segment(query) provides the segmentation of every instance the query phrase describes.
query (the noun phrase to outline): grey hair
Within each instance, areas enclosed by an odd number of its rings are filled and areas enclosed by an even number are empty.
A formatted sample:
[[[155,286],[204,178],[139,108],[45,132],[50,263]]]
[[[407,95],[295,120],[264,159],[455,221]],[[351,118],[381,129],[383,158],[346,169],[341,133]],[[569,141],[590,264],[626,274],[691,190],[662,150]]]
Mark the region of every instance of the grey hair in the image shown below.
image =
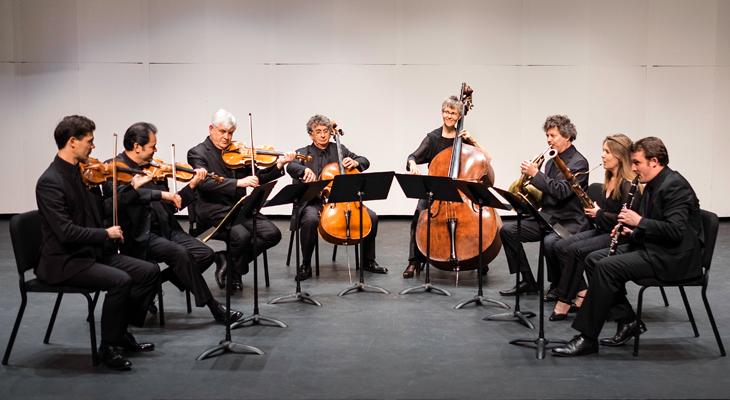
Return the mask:
[[[211,125],[216,126],[222,126],[226,128],[235,128],[237,125],[236,117],[228,111],[224,109],[218,109],[213,115],[211,119]]]
[[[315,127],[320,125],[325,126],[331,131],[333,127],[331,120],[327,117],[323,115],[318,114],[311,117],[308,121],[306,125],[307,131],[310,135],[312,133]]]
[[[547,117],[542,129],[546,132],[552,128],[557,128],[561,136],[567,139],[571,142],[577,138],[577,131],[575,126],[567,116],[563,115],[552,115]]]
[[[463,107],[464,106],[462,101],[460,101],[457,97],[452,95],[453,96],[450,96],[444,100],[441,107],[441,111],[442,111],[446,108],[453,108],[455,109],[461,114]]]

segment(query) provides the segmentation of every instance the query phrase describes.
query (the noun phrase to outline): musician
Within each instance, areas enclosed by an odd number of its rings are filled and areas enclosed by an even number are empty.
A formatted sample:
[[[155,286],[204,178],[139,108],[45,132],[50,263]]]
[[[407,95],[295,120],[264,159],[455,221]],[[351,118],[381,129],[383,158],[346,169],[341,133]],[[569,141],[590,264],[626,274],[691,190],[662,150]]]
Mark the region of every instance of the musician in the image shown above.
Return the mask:
[[[184,231],[175,217],[176,212],[188,206],[195,198],[194,189],[206,176],[206,169],[196,169],[194,176],[187,186],[176,193],[171,192],[166,178],[157,182],[151,181],[132,191],[133,196],[120,196],[121,225],[128,238],[122,246],[122,253],[135,257],[164,263],[171,267],[162,272],[162,280],[169,280],[183,290],[187,289],[194,295],[196,307],[207,306],[217,322],[225,324],[226,308],[214,299],[202,275],[214,260],[214,252],[207,246]],[[117,156],[117,160],[136,170],[149,167],[157,150],[157,129],[152,123],[139,122],[130,126],[125,133],[123,141],[124,151]],[[237,311],[231,311],[230,318],[234,323],[243,315]]]
[[[154,350],[153,343],[138,343],[127,329],[128,324],[142,327],[149,306],[156,291],[159,269],[154,264],[124,255],[119,255],[113,250],[112,241],[124,241],[124,235],[120,226],[103,227],[103,205],[100,197],[89,192],[83,183],[78,164],[87,160],[94,147],[94,122],[83,116],[74,115],[65,117],[56,127],[54,135],[58,150],[56,157],[36,183],[36,199],[40,214],[43,239],[39,263],[35,271],[39,279],[53,285],[71,286],[107,292],[102,309],[100,355],[102,362],[113,370],[129,370],[133,364],[123,355],[129,352],[145,352]]]
[[[418,164],[428,164],[443,150],[452,146],[457,133],[457,124],[461,117],[461,112],[464,104],[455,96],[450,96],[441,103],[442,126],[435,129],[427,134],[415,151],[408,156],[406,168],[409,173],[416,175],[421,174]],[[428,207],[428,200],[420,199],[415,210],[410,229],[410,239],[408,265],[403,272],[403,279],[412,278],[419,263],[426,261],[424,255],[418,250],[415,237],[420,212]],[[463,130],[457,134],[468,144],[476,147],[486,156],[487,162],[491,163],[491,155],[476,140],[467,130]],[[488,185],[492,185],[494,181],[494,172],[490,165],[487,175]]]
[[[257,168],[254,176],[250,165],[236,169],[229,168],[223,161],[222,153],[232,142],[232,137],[237,127],[236,117],[226,110],[220,109],[213,115],[209,128],[209,136],[201,143],[190,149],[187,154],[188,162],[194,168],[201,168],[226,178],[221,184],[209,180],[203,181],[196,187],[198,198],[195,204],[195,211],[198,225],[201,230],[218,225],[235,203],[246,194],[247,188],[253,188],[283,176],[285,165],[292,161],[295,154],[290,152],[278,158],[276,165],[261,169]],[[259,213],[256,217],[256,248],[252,249],[252,238],[253,220],[252,215],[240,214],[234,219],[228,232],[220,232],[217,237],[228,240],[227,262],[217,266],[216,275],[219,285],[223,286],[226,264],[234,267],[234,280],[232,284],[235,289],[242,290],[241,275],[248,273],[248,264],[263,251],[276,245],[281,239],[281,233],[273,223]]]
[[[307,132],[312,142],[310,145],[300,148],[295,152],[307,156],[312,156],[310,161],[295,160],[287,166],[287,171],[292,178],[307,183],[316,181],[325,166],[331,163],[338,163],[337,144],[330,141],[334,130],[333,123],[327,116],[317,114],[311,117],[306,124]],[[300,232],[303,260],[297,271],[297,280],[305,280],[312,276],[311,261],[312,254],[318,239],[319,214],[322,207],[322,199],[314,199],[307,204],[298,207],[294,212],[299,214]],[[375,240],[377,235],[378,219],[377,214],[367,207],[372,224],[371,232],[362,241],[362,249],[365,262],[364,270],[376,273],[387,273],[387,268],[379,266],[375,260]],[[342,157],[342,163],[345,169],[356,168],[360,171],[368,170],[370,164],[367,158],[355,154],[345,147],[341,145]],[[296,229],[294,218],[293,217],[291,229]]]
[[[544,236],[544,249],[551,289],[546,296],[546,300],[556,299],[555,288],[560,278],[560,265],[555,252],[555,244],[561,238],[556,232],[547,232],[533,217],[521,220],[521,233],[518,237],[517,222],[506,222],[499,231],[511,274],[522,273],[521,286],[499,292],[504,296],[512,296],[518,293],[537,293],[537,284],[526,257],[522,243],[538,241]],[[520,166],[521,172],[532,178],[532,185],[542,192],[542,212],[549,218],[548,222],[552,225],[558,224],[569,233],[574,234],[589,228],[589,223],[580,201],[571,188],[570,183],[551,158],[545,162],[544,172],[539,171],[538,165],[529,161],[523,161]],[[576,128],[567,116],[561,115],[548,116],[543,126],[548,145],[555,150],[573,174],[583,173],[575,177],[584,191],[588,183],[588,163],[584,156],[576,149],[573,143],[577,136]]]
[[[688,181],[679,173],[668,167],[669,158],[667,150],[660,138],[648,137],[636,142],[632,148],[632,168],[645,186],[638,213],[624,208],[618,215],[618,219],[626,228],[621,232],[629,239],[629,243],[619,245],[615,256],[607,257],[608,249],[595,251],[588,256],[586,263],[590,288],[581,309],[572,325],[580,333],[562,347],[553,349],[553,354],[559,356],[577,356],[598,352],[598,337],[606,320],[610,319],[618,322],[616,334],[612,337],[599,340],[601,345],[620,346],[646,330],[645,324],[638,320],[626,296],[625,283],[637,279],[652,278],[667,282],[680,281],[701,276],[701,258],[703,243],[703,230],[698,198]]]
[[[631,168],[631,150],[632,142],[630,138],[622,134],[615,134],[605,138],[602,145],[602,163],[605,170],[605,177],[602,194],[593,207],[584,209],[586,215],[594,224],[593,228],[573,235],[556,243],[555,252],[563,269],[556,290],[558,299],[549,320],[553,321],[566,320],[569,311],[574,312],[581,307],[587,288],[584,278],[585,257],[593,251],[608,247],[611,240],[610,232],[617,223],[617,216],[626,201],[631,189],[631,183],[635,175]],[[639,205],[640,193],[636,190],[634,196],[633,204]]]

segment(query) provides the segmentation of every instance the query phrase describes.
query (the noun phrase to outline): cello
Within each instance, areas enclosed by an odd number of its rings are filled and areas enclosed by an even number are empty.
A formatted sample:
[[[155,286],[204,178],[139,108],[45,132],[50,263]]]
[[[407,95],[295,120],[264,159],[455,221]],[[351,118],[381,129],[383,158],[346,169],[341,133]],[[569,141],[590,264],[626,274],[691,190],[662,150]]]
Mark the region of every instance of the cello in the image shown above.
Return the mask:
[[[431,213],[431,231],[430,262],[437,268],[448,271],[471,270],[478,269],[480,246],[474,238],[478,237],[479,217],[479,207],[460,191],[462,203],[435,201],[429,209],[421,211],[416,230],[416,244],[423,255],[427,253],[427,232],[428,216],[427,212]],[[429,175],[446,176],[455,179],[473,181],[482,181],[491,168],[485,154],[475,147],[465,143],[459,134],[462,130],[465,117],[469,110],[473,107],[472,100],[473,91],[466,83],[462,83],[459,99],[462,103],[461,116],[457,123],[456,134],[452,147],[443,150],[433,158],[429,166]],[[483,262],[488,263],[496,257],[502,247],[498,232],[502,221],[492,207],[484,207],[482,219],[482,236]]]
[[[332,183],[322,190],[321,196],[325,202],[320,214],[320,222],[318,226],[319,233],[327,242],[338,245],[347,245],[359,243],[361,239],[369,234],[372,228],[372,221],[365,205],[360,210],[360,205],[356,202],[332,203],[326,202]],[[346,174],[354,174],[361,173],[355,168],[344,169],[340,137],[343,133],[341,129],[337,129],[334,123],[333,128],[337,152],[338,162],[325,165],[320,173],[320,180],[333,180],[335,175]],[[362,214],[362,237],[360,237],[360,214]]]

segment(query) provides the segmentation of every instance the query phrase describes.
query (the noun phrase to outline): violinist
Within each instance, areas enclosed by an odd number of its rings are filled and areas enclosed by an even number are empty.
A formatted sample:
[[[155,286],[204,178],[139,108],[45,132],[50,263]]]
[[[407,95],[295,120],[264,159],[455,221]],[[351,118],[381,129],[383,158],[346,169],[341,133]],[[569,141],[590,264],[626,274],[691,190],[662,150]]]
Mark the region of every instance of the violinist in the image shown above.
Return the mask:
[[[286,153],[278,158],[275,164],[269,167],[256,169],[256,174],[252,176],[251,165],[236,169],[229,168],[223,161],[222,152],[231,145],[233,135],[237,128],[236,116],[220,108],[213,116],[208,129],[209,136],[201,143],[190,149],[187,154],[188,162],[194,168],[201,168],[225,178],[222,183],[204,180],[196,188],[198,198],[195,204],[195,209],[198,226],[202,230],[215,226],[222,220],[236,202],[246,194],[247,188],[253,188],[283,176],[285,165],[294,159],[295,153]],[[256,249],[252,249],[253,216],[241,214],[234,220],[228,233],[220,232],[217,237],[228,241],[227,262],[216,266],[216,279],[221,287],[224,287],[226,265],[234,268],[232,288],[242,290],[241,275],[248,273],[250,262],[265,250],[274,246],[281,240],[281,232],[272,222],[262,215],[256,216]]]
[[[95,291],[107,291],[102,309],[100,354],[101,360],[107,367],[117,370],[129,370],[133,364],[125,358],[125,353],[145,352],[154,350],[153,343],[138,343],[127,329],[129,324],[141,327],[145,320],[147,310],[156,292],[159,270],[157,266],[149,262],[119,254],[112,250],[112,242],[125,240],[124,233],[120,226],[103,227],[103,204],[100,197],[90,192],[83,183],[78,164],[87,161],[94,146],[94,122],[83,116],[74,115],[65,117],[56,127],[54,135],[58,150],[56,157],[38,180],[36,187],[36,198],[41,220],[41,228],[43,239],[39,263],[35,271],[37,278],[49,284],[79,287]]]
[[[513,296],[519,293],[537,293],[538,286],[527,260],[522,243],[538,241],[544,237],[544,245],[550,289],[545,297],[547,301],[555,301],[557,297],[556,289],[560,276],[560,264],[555,252],[555,246],[560,237],[556,232],[546,232],[534,218],[522,219],[520,236],[518,237],[517,222],[506,222],[499,231],[511,274],[520,272],[522,279],[519,287],[499,291],[502,296]],[[548,218],[550,225],[560,224],[567,232],[574,234],[589,228],[589,222],[580,201],[571,189],[571,185],[562,172],[555,164],[553,159],[545,162],[544,172],[540,171],[537,164],[529,161],[523,161],[520,166],[521,172],[532,178],[532,185],[542,192],[542,211]],[[576,176],[584,191],[588,183],[588,163],[584,156],[576,149],[573,143],[577,136],[576,128],[567,116],[554,115],[548,117],[543,126],[548,145],[553,149],[573,174],[581,173]]]
[[[333,123],[328,117],[321,115],[314,115],[308,121],[306,125],[307,132],[312,142],[310,145],[300,148],[295,152],[312,157],[310,161],[296,160],[288,165],[287,171],[292,178],[307,183],[317,180],[324,167],[328,164],[338,162],[337,144],[330,141],[334,130]],[[318,238],[317,228],[320,221],[319,213],[322,207],[321,199],[315,199],[308,204],[300,206],[293,212],[299,213],[300,231],[303,259],[302,265],[298,266],[297,279],[304,280],[312,276],[311,261],[312,254]],[[370,209],[368,209],[372,225],[371,233],[362,240],[362,247],[365,263],[363,267],[365,271],[384,274],[388,272],[386,268],[379,266],[375,260],[375,243],[378,223],[377,214]],[[361,171],[367,170],[370,164],[367,158],[355,154],[345,147],[341,145],[343,166],[347,169],[355,168]],[[291,229],[295,229],[293,217]]]
[[[558,299],[549,320],[554,321],[565,320],[569,312],[579,310],[587,292],[587,286],[583,277],[585,269],[585,257],[593,251],[608,247],[611,240],[610,232],[617,223],[617,216],[624,204],[631,198],[634,205],[638,205],[640,195],[636,187],[632,188],[632,181],[635,175],[632,171],[630,157],[632,142],[630,138],[622,134],[614,134],[605,138],[602,147],[602,161],[605,172],[603,191],[593,207],[584,209],[585,213],[594,223],[594,228],[573,235],[556,243],[555,252],[562,268],[561,276],[557,286]]]
[[[194,296],[197,307],[207,306],[217,322],[225,324],[226,308],[213,298],[202,274],[214,262],[214,252],[207,246],[184,231],[175,217],[175,213],[195,200],[194,188],[207,177],[205,169],[197,169],[189,184],[177,193],[171,193],[166,178],[156,181],[150,181],[135,190],[131,196],[120,196],[121,225],[127,234],[127,239],[121,248],[123,253],[140,258],[164,263],[171,267],[162,272],[161,279],[170,281],[182,290],[188,289]],[[150,166],[157,148],[157,129],[152,123],[139,122],[130,126],[125,133],[123,141],[124,151],[117,156],[117,161],[121,161],[133,170],[144,169]],[[234,322],[241,318],[242,314],[237,311],[231,311],[230,318]]]
[[[409,173],[416,175],[421,174],[418,164],[429,163],[443,150],[452,146],[455,138],[457,136],[456,127],[461,115],[463,104],[456,96],[450,96],[442,102],[441,110],[442,126],[428,133],[416,150],[408,156],[406,168]],[[417,248],[415,235],[420,213],[428,207],[427,199],[420,199],[418,203],[411,225],[408,265],[403,272],[403,279],[412,278],[418,265],[426,261],[425,256]],[[479,144],[473,136],[466,129],[458,133],[466,143],[476,147],[485,155],[490,166],[487,173],[488,185],[492,185],[494,181],[494,172],[491,166],[491,156],[487,150]]]

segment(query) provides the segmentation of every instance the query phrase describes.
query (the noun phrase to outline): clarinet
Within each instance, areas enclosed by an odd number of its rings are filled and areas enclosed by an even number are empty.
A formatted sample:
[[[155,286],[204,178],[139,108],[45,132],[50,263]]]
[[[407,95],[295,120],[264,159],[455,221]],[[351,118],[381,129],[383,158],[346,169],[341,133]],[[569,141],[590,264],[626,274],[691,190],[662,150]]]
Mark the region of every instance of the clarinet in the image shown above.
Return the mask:
[[[624,228],[623,223],[619,222],[614,229],[615,233],[611,236],[611,240],[609,248],[608,256],[613,256],[616,252],[620,235]],[[623,205],[621,209],[630,208],[628,209],[632,209],[636,191],[638,188],[638,183],[639,177],[637,176],[632,180],[630,189],[626,201]]]

